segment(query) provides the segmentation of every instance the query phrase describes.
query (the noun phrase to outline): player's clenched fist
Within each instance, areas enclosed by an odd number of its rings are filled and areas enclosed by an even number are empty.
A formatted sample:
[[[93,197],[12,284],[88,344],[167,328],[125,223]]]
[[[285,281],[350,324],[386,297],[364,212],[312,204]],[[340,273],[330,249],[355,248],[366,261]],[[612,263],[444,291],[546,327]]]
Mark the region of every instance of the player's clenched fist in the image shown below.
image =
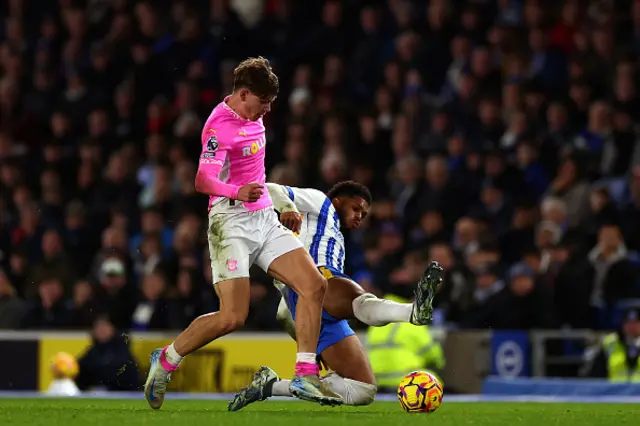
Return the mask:
[[[245,185],[240,188],[238,192],[237,199],[244,202],[255,202],[261,197],[264,192],[264,185],[259,183],[250,183]]]
[[[285,212],[280,214],[280,222],[286,227],[295,233],[300,232],[302,221],[302,215],[296,212],[291,211],[289,212]]]

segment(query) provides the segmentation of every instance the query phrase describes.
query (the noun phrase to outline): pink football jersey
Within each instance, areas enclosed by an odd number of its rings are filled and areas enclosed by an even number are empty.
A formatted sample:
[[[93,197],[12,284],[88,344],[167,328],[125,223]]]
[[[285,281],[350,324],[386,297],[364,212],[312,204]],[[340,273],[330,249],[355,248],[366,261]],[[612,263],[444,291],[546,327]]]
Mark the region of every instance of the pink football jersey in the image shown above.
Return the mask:
[[[216,177],[222,182],[240,187],[252,182],[265,183],[266,179],[265,168],[266,136],[262,118],[256,121],[244,119],[232,110],[227,104],[228,97],[215,107],[206,122],[201,135],[202,145],[202,150],[199,162],[199,169],[205,168],[208,175]],[[240,209],[247,211],[254,211],[273,206],[266,187],[260,199],[254,202],[229,201],[226,197],[211,196],[209,202],[209,210],[220,212],[236,212]]]

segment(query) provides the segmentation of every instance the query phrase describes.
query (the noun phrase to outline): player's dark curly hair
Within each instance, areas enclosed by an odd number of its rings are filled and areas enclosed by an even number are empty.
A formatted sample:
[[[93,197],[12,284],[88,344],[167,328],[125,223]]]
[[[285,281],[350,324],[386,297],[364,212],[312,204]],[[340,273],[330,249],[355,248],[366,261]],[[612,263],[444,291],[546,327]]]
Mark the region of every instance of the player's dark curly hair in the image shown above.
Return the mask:
[[[279,82],[278,78],[272,70],[272,68],[268,60],[262,57],[249,58],[241,62],[234,70],[234,91],[244,88],[248,89],[254,94],[261,98],[272,100],[276,97],[279,91]]]
[[[354,181],[344,181],[338,183],[331,188],[327,193],[327,197],[330,199],[346,196],[347,197],[352,197],[357,196],[363,198],[370,206],[372,202],[372,196],[369,190],[366,186]]]

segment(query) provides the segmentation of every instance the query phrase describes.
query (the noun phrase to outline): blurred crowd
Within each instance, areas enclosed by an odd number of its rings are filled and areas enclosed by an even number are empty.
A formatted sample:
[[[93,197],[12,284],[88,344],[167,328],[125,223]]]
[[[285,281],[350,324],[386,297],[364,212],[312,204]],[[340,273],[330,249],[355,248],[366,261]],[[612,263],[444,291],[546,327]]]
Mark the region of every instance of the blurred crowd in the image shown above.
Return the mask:
[[[212,107],[231,90],[233,66],[250,54],[268,57],[280,77],[281,92],[266,120],[269,181],[326,190],[340,180],[353,179],[369,185],[376,198],[364,227],[347,235],[347,272],[371,292],[409,297],[428,260],[439,260],[448,273],[437,298],[436,322],[471,328],[611,328],[617,301],[640,295],[640,165],[638,73],[640,46],[640,1],[626,0],[342,0],[172,0],[5,0],[0,11],[0,329],[86,329],[100,315],[108,315],[117,328],[140,330],[181,329],[198,315],[217,309],[205,240],[206,198],[196,193],[193,185],[203,123]],[[248,329],[276,329],[275,312],[279,296],[263,273],[254,272]]]

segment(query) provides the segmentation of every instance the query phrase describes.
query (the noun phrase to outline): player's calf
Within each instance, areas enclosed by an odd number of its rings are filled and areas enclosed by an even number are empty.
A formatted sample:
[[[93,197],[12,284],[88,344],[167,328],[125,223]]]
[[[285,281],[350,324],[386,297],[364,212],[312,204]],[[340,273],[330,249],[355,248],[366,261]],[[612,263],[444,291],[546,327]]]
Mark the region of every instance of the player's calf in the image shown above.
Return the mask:
[[[298,296],[295,321],[298,350],[297,364],[310,364],[308,370],[317,369],[315,362],[315,355],[320,329],[320,321],[323,301],[327,286],[327,282],[316,268],[310,256],[306,250],[301,248],[296,250],[288,252],[274,260],[269,267],[269,274],[279,281],[284,283],[296,292]],[[296,368],[305,369],[307,365],[297,365]]]
[[[223,281],[216,284],[216,290],[221,302],[221,310],[215,313],[203,315],[197,318],[167,347],[153,351],[151,358],[150,368],[145,385],[145,397],[152,408],[157,409],[162,406],[169,381],[171,373],[178,368],[184,357],[212,341],[242,327],[248,314],[250,295],[250,286],[248,278],[240,278]]]
[[[294,376],[290,384],[291,394],[300,399],[317,402],[322,405],[339,405],[343,402],[341,397],[320,384],[318,376],[319,371],[316,361],[316,352],[320,330],[320,322],[322,314],[322,305],[327,286],[326,279],[320,274],[308,252],[302,247],[282,255],[271,262],[268,271],[273,278],[286,284],[297,293],[298,297],[296,308],[296,339],[298,346]],[[290,233],[286,237],[294,238]]]
[[[384,326],[391,323],[404,322],[410,322],[413,306],[411,303],[399,303],[391,300],[381,299],[370,293],[366,293],[352,300],[352,306],[355,318],[367,325],[372,326]]]
[[[248,278],[236,278],[217,283],[215,288],[220,301],[220,311],[210,314],[203,315],[195,319],[174,341],[173,346],[179,357],[184,357],[214,340],[242,327],[248,314],[250,299],[250,284]],[[171,351],[167,350],[167,355],[172,355]]]
[[[374,295],[365,291],[359,284],[346,277],[334,276],[328,280],[328,289],[324,304],[324,310],[336,319],[346,319],[355,318],[367,325],[374,326],[382,326],[396,322],[410,322],[411,314],[413,307],[412,303],[399,303],[390,300],[380,299]]]

